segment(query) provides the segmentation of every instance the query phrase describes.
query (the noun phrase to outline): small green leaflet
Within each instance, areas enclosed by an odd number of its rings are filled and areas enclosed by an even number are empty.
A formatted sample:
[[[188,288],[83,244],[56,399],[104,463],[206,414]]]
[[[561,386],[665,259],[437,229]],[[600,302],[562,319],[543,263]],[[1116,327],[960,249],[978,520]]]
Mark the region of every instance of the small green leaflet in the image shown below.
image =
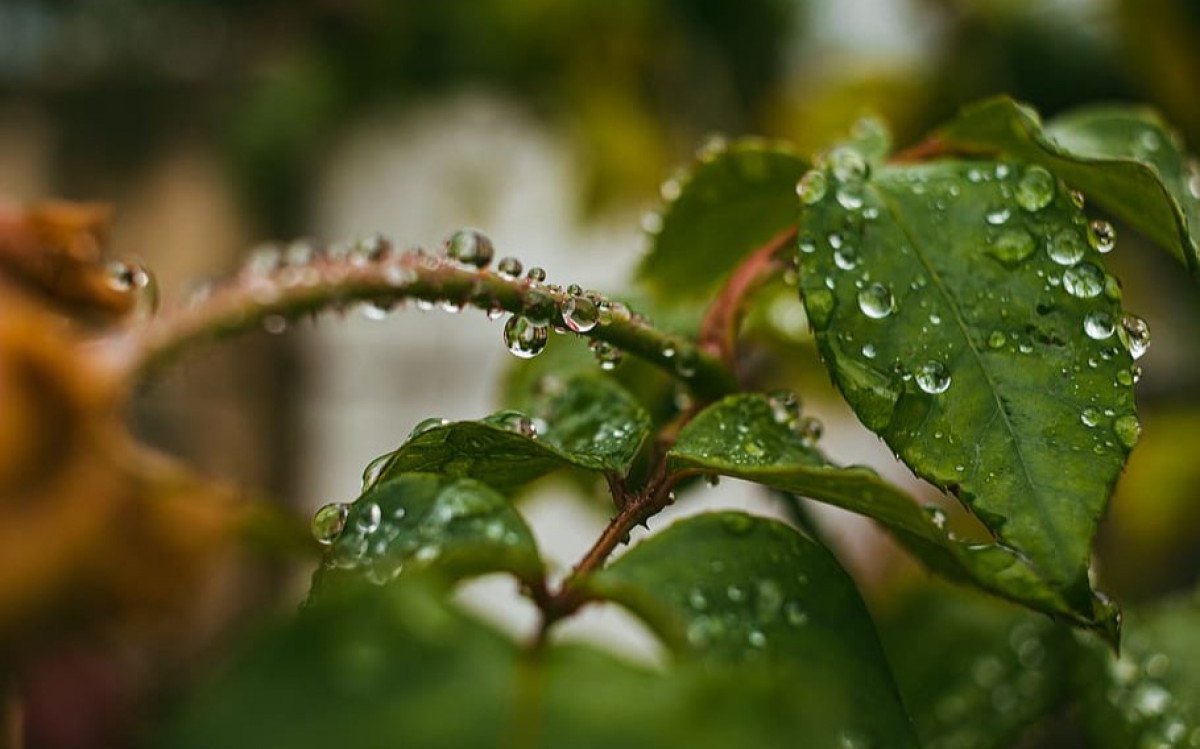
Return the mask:
[[[827,550],[781,522],[734,512],[718,512],[684,519],[648,538],[594,576],[585,584],[591,593],[619,603],[640,616],[687,660],[692,657],[714,664],[767,663],[778,676],[780,689],[810,691],[806,685],[819,686],[825,697],[811,702],[798,701],[791,709],[802,714],[801,724],[824,725],[832,732],[812,746],[837,746],[839,728],[849,727],[873,741],[886,736],[897,746],[907,745],[908,724],[870,618],[853,582]]]
[[[637,275],[661,302],[677,305],[681,302],[703,300],[746,255],[795,222],[795,184],[807,165],[787,144],[749,138],[724,146],[702,149],[691,169],[665,182],[662,193],[667,204],[660,217],[661,227],[651,226],[651,244]]]
[[[626,474],[651,427],[649,417],[627,392],[610,380],[597,376],[582,375],[555,384],[552,392],[544,393],[527,414],[505,410],[482,420],[440,424],[436,420],[417,430],[400,448],[373,461],[364,475],[364,487],[370,487],[398,474],[417,471],[476,478],[505,493],[559,468],[572,466],[586,470]]]
[[[729,397],[703,410],[682,430],[668,457],[674,471],[715,473],[754,482],[860,513],[878,521],[894,538],[931,569],[951,579],[977,587],[1042,612],[1104,631],[1106,636],[1115,639],[1115,610],[1100,599],[1089,598],[1084,606],[1075,606],[1060,590],[1046,582],[1020,554],[1003,545],[967,543],[950,538],[937,517],[920,509],[910,497],[863,466],[840,467],[830,463],[805,434],[797,414],[789,413],[778,397],[746,394]]]
[[[1083,708],[1083,719],[1091,745],[1101,749],[1124,749],[1128,747],[1200,747],[1200,599],[1193,594],[1157,605],[1151,610],[1130,612],[1120,655],[1094,644],[1082,659],[1076,681]]]
[[[1130,348],[1141,348],[1140,322],[1122,315],[1118,283],[1105,273],[1085,217],[1066,190],[1040,167],[989,161],[948,161],[868,170],[860,165],[833,164],[823,173],[827,189],[803,192],[799,241],[801,292],[824,360],[836,384],[865,425],[880,435],[915,473],[959,497],[1001,541],[1025,557],[1042,578],[1081,612],[1093,606],[1087,576],[1091,539],[1139,428],[1134,412]]]
[[[934,136],[953,150],[968,153],[1004,154],[1047,168],[1111,213],[1181,259],[1195,278],[1200,274],[1200,173],[1183,148],[1178,135],[1155,112],[1144,107],[1100,106],[1083,108],[1061,115],[1043,126],[1037,112],[1004,96],[970,106]]]
[[[313,588],[324,591],[341,570],[349,570],[379,584],[390,581],[410,567],[423,568],[433,566],[455,577],[505,570],[528,582],[539,580],[543,569],[532,533],[509,500],[478,480],[423,473],[406,473],[378,483],[345,509],[343,528],[332,540]]]
[[[819,675],[799,676],[783,690],[775,667],[765,661],[735,665],[676,663],[663,673],[628,664],[607,653],[576,645],[549,645],[535,652],[522,648],[447,604],[440,587],[416,576],[384,586],[345,586],[314,602],[248,644],[159,733],[154,745],[163,749],[287,747],[291,749],[414,747],[433,749],[479,749],[521,747],[656,749],[683,746],[699,749],[727,749],[732,746],[870,746],[885,749],[912,749],[916,744],[895,694],[883,693],[885,703],[867,701],[878,692],[866,683],[861,708],[848,723],[838,724],[848,711],[841,692],[829,693]],[[846,651],[845,678],[877,673],[878,644],[868,653]]]

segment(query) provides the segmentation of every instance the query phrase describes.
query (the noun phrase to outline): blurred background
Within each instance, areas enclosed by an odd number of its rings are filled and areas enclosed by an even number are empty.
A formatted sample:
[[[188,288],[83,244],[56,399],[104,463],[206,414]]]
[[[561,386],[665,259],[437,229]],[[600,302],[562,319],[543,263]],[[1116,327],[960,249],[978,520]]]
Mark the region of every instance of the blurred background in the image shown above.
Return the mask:
[[[386,232],[399,244],[431,247],[463,224],[484,228],[503,254],[546,268],[552,282],[623,292],[646,242],[640,219],[657,205],[659,184],[712,134],[780,136],[811,152],[842,134],[859,115],[876,111],[892,124],[897,144],[907,144],[972,100],[1002,92],[1029,101],[1047,116],[1076,105],[1113,99],[1152,103],[1195,145],[1200,141],[1200,3],[1195,0],[581,0],[209,0],[0,1],[0,200],[16,202],[48,197],[106,201],[117,207],[112,249],[154,269],[167,304],[201,283],[229,273],[263,239],[333,241]],[[494,409],[501,372],[511,366],[497,324],[472,311],[457,316],[413,311],[375,322],[353,313],[196,352],[137,399],[136,428],[147,441],[194,463],[211,475],[255,486],[305,515],[324,502],[353,499],[363,465],[398,444],[424,417],[475,418]],[[1149,320],[1154,336],[1139,391],[1145,429],[1103,531],[1098,569],[1105,586],[1126,602],[1192,586],[1200,565],[1200,469],[1190,440],[1199,428],[1200,299],[1179,268],[1126,231],[1111,259],[1125,284],[1127,306]],[[111,676],[112,650],[82,645],[34,675],[33,694],[57,695],[54,715],[29,717],[38,746],[79,746],[127,718],[137,678]],[[826,424],[825,450],[842,462],[867,462],[919,493],[923,491],[838,401],[817,366],[777,366],[772,384],[796,387]],[[564,487],[550,485],[526,504],[547,558],[565,569],[606,520],[603,506],[557,502]],[[908,568],[868,525],[820,513],[861,582],[878,590]],[[200,642],[253,602],[296,599],[292,576],[269,574],[227,581],[209,617],[192,622]],[[803,363],[815,361],[796,307],[770,305],[752,335],[791,346]],[[574,626],[582,637],[605,635],[654,658],[654,644],[616,612],[597,609]],[[720,503],[776,511],[737,482],[726,482],[680,512]],[[499,598],[504,581],[484,581],[465,597],[487,603]],[[511,628],[526,627],[533,614],[515,605],[500,617]],[[78,717],[64,721],[61,704],[78,691]],[[102,695],[117,707],[93,716]]]

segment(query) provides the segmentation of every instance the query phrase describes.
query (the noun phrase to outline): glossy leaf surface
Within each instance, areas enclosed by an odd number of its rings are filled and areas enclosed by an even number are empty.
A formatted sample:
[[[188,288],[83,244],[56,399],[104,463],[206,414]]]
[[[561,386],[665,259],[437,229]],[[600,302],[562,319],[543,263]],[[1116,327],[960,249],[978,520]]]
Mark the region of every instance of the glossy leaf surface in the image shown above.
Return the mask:
[[[1100,253],[1088,246],[1087,221],[1060,183],[1039,179],[1031,197],[1025,187],[1037,168],[1005,163],[948,161],[916,166],[882,167],[864,179],[838,184],[802,212],[800,246],[802,294],[822,355],[834,381],[866,426],[879,434],[918,475],[957,495],[1001,541],[1025,556],[1043,578],[1081,610],[1090,605],[1086,572],[1092,536],[1136,434],[1130,352],[1121,344],[1119,289],[1102,268]]]
[[[1078,609],[1060,591],[1043,580],[1021,555],[999,544],[968,543],[951,538],[936,516],[922,509],[909,496],[864,466],[840,467],[831,463],[795,424],[782,419],[767,396],[746,394],[729,397],[700,413],[681,432],[669,455],[673,470],[713,473],[756,482],[776,489],[831,504],[875,519],[900,543],[931,569],[953,580],[970,584],[1042,612],[1071,619],[1086,626],[1112,630],[1114,612],[1098,599]]]
[[[979,153],[1002,153],[1046,167],[1112,214],[1133,227],[1183,261],[1194,277],[1200,277],[1200,244],[1195,232],[1200,228],[1200,179],[1177,135],[1152,109],[1129,106],[1094,106],[1071,111],[1043,125],[1035,110],[1003,97],[972,105],[936,135],[953,149]]]
[[[558,468],[571,466],[593,471],[626,473],[650,429],[649,417],[629,394],[609,379],[583,375],[554,384],[554,389],[533,401],[528,413],[503,411],[481,420],[434,425],[414,435],[397,450],[376,460],[363,480],[367,485],[404,473],[418,471],[476,478],[505,493]]]

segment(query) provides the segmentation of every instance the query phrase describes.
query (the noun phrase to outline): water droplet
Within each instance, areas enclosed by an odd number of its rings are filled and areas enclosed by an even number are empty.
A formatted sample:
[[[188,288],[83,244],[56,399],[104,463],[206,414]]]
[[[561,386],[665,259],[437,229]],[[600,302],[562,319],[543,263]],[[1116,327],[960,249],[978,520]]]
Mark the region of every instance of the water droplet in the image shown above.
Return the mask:
[[[688,595],[688,602],[691,607],[698,611],[704,611],[708,606],[707,597],[701,589],[697,588],[693,588]]]
[[[741,602],[745,597],[745,592],[738,585],[729,585],[726,590],[726,595],[729,601],[736,603]],[[728,529],[728,524],[725,525]]]
[[[1005,224],[1009,219],[1011,215],[1010,209],[1006,206],[997,206],[988,210],[985,216],[986,222],[993,226],[999,226]]]
[[[864,203],[862,182],[849,182],[839,186],[836,192],[836,199],[839,205],[843,208],[850,211],[855,211],[861,208]]]
[[[921,390],[930,394],[937,394],[944,393],[949,387],[951,383],[951,377],[947,369],[942,363],[935,361],[930,361],[921,366],[916,372],[914,378]]]
[[[483,233],[474,229],[461,229],[450,236],[445,242],[445,250],[447,257],[457,262],[477,268],[484,268],[491,262],[494,254],[494,248],[491,240]]]
[[[1074,229],[1063,229],[1050,240],[1047,246],[1047,252],[1051,259],[1059,265],[1070,266],[1074,265],[1082,259],[1086,251],[1085,243]]]
[[[1105,340],[1113,335],[1115,328],[1115,324],[1111,315],[1106,312],[1097,310],[1090,313],[1084,318],[1084,329],[1089,338],[1096,340]]]
[[[436,428],[448,425],[450,420],[438,417],[429,417],[417,423],[410,432],[408,438],[410,440],[419,436]]]
[[[1101,220],[1093,220],[1088,227],[1088,241],[1090,245],[1100,253],[1108,253],[1115,247],[1116,237],[1116,233],[1113,227],[1109,222]]]
[[[1069,268],[1064,272],[1062,280],[1063,286],[1070,295],[1079,298],[1091,298],[1099,295],[1104,290],[1104,274],[1098,267],[1088,262],[1084,262]]]
[[[895,310],[895,303],[893,295],[890,289],[880,283],[873,283],[862,289],[858,295],[858,305],[863,314],[872,319],[881,319],[890,315]]]
[[[532,419],[525,414],[514,410],[505,410],[492,415],[488,420],[506,430],[531,439],[537,439],[538,431]]]
[[[523,270],[523,266],[520,260],[512,256],[508,256],[501,259],[498,263],[496,269],[499,275],[508,280],[515,280],[520,277]]]
[[[548,327],[544,325],[538,325],[525,317],[517,315],[512,315],[506,324],[503,333],[503,339],[510,352],[519,358],[528,359],[535,357],[543,351],[548,341]]]
[[[945,531],[947,523],[947,516],[943,509],[935,505],[927,505],[922,507],[936,528]]]
[[[813,417],[804,417],[793,423],[792,430],[801,440],[804,445],[808,447],[812,447],[816,445],[823,433],[823,423],[819,420]]]
[[[767,641],[765,634],[758,630],[753,630],[748,633],[747,640],[748,644],[756,648],[761,648],[765,646]]]
[[[771,411],[772,417],[776,424],[789,425],[801,415],[801,404],[793,391],[781,390],[772,393],[768,396],[767,401]]]
[[[355,523],[356,528],[362,535],[369,535],[374,533],[379,528],[381,521],[381,510],[378,504],[374,502],[369,502],[362,507]]]
[[[331,545],[340,535],[344,529],[350,506],[342,503],[329,503],[318,509],[314,515],[311,524],[311,531],[314,538],[322,545]]]
[[[842,270],[851,270],[858,266],[859,262],[859,257],[857,252],[853,246],[846,244],[839,244],[835,250],[833,256],[835,265]],[[831,241],[833,236],[839,235],[831,235]]]
[[[1003,264],[1009,267],[1015,266],[1024,260],[1034,252],[1036,245],[1035,241],[1028,231],[1022,228],[1010,228],[1001,232],[989,245],[988,252]]]
[[[837,146],[830,150],[826,157],[826,161],[830,165],[834,178],[839,182],[861,181],[868,176],[869,168],[867,163],[858,150],[849,146]]]
[[[1038,211],[1045,207],[1053,200],[1055,193],[1055,179],[1047,170],[1040,166],[1035,165],[1029,167],[1022,176],[1017,185],[1015,196],[1018,205],[1025,210],[1033,212]]]
[[[568,298],[562,305],[562,319],[567,328],[578,333],[585,333],[593,329],[598,324],[599,314],[596,304],[588,298],[577,294]]]
[[[799,601],[793,600],[784,605],[784,616],[788,623],[794,626],[801,626],[808,622],[808,615]]]
[[[262,326],[265,331],[272,335],[279,335],[287,331],[288,323],[286,317],[276,314],[272,314],[263,318],[262,322]]]
[[[1136,444],[1141,432],[1141,426],[1137,418],[1132,415],[1125,415],[1114,420],[1113,425],[1113,430],[1120,442],[1127,448],[1132,449]]]
[[[805,173],[796,186],[796,192],[802,203],[806,205],[814,205],[822,200],[826,196],[828,182],[825,172],[816,168]]]
[[[825,289],[816,289],[806,293],[804,297],[810,320],[815,329],[822,330],[827,329],[835,303],[835,298],[831,292]]]
[[[991,332],[988,337],[987,342],[990,348],[995,349],[1000,349],[1006,344],[1006,337],[1004,333],[998,330]]]
[[[1102,414],[1095,408],[1084,408],[1080,415],[1080,419],[1083,424],[1088,427],[1095,427],[1102,421]]]
[[[864,357],[868,359],[873,359],[876,357],[877,353],[875,346],[872,344],[868,343],[863,345],[861,352]]]
[[[623,360],[623,351],[617,347],[607,342],[595,340],[589,341],[589,346],[599,365],[602,370],[609,371],[613,370]]]
[[[1122,318],[1120,327],[1117,332],[1120,340],[1135,361],[1141,358],[1146,352],[1150,343],[1150,331],[1146,322],[1141,318],[1134,315],[1126,315]]]
[[[540,283],[544,282],[546,278],[546,271],[542,268],[538,266],[533,266],[527,271],[526,278],[533,282]]]

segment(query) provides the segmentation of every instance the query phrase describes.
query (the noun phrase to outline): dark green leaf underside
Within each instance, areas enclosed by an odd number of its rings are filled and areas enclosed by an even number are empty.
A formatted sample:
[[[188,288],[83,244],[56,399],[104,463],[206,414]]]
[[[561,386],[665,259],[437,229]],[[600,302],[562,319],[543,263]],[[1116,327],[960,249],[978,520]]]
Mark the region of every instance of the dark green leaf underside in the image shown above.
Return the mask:
[[[784,690],[769,663],[721,667],[680,664],[664,674],[632,666],[598,651],[577,646],[552,646],[534,654],[523,651],[479,623],[457,612],[417,578],[370,589],[347,588],[310,606],[253,643],[172,722],[156,744],[166,749],[287,747],[295,749],[411,747],[457,749],[540,747],[563,749],[653,749],[676,746],[722,749],[740,746],[858,746],[907,749],[916,745],[893,697],[886,706],[869,705],[849,723],[838,723],[848,710],[817,676],[793,682]],[[893,724],[873,715],[877,711],[892,717]]]
[[[661,230],[653,233],[650,248],[640,267],[638,277],[664,303],[695,301],[711,291],[746,255],[795,221],[795,185],[805,168],[805,161],[784,145],[757,139],[744,139],[716,151],[705,151],[687,173],[668,181],[665,191],[668,202],[661,216]]]
[[[614,382],[598,376],[581,375],[555,385],[553,392],[543,393],[526,416],[539,428],[535,438],[521,432],[512,425],[522,414],[507,411],[480,421],[458,422],[435,427],[410,438],[396,451],[379,459],[376,482],[407,472],[432,472],[478,479],[505,493],[554,470],[570,466],[588,470],[623,474],[627,472],[650,428],[650,419],[633,398]]]
[[[1052,199],[1039,209],[1026,209],[1014,198],[1026,173],[1019,164],[948,161],[876,170],[861,190],[861,208],[845,208],[831,194],[802,212],[800,246],[802,294],[826,365],[853,409],[918,475],[956,494],[1006,544],[1025,555],[1042,577],[1082,611],[1090,606],[1086,573],[1092,537],[1134,436],[1131,357],[1111,330],[1121,319],[1116,283],[1103,273],[1098,253],[1088,248],[1085,218],[1061,186],[1051,185]],[[1078,248],[1083,255],[1069,268],[1050,258],[1057,241]],[[1102,316],[1110,330],[1100,341],[1084,333],[1087,315]]]
[[[937,137],[956,150],[978,153],[1004,153],[1022,160],[1043,165],[1099,205],[1182,260],[1193,275],[1200,278],[1200,244],[1195,233],[1200,227],[1200,203],[1195,192],[1200,184],[1176,135],[1154,111],[1141,107],[1102,106],[1079,109],[1056,118],[1043,127],[1035,111],[1008,98],[997,98],[965,109],[959,117],[937,133]]]
[[[885,481],[868,467],[836,467],[786,424],[776,421],[766,396],[749,394],[732,396],[704,410],[683,429],[669,455],[673,470],[709,472],[746,480],[841,507],[875,519],[907,549],[932,570],[958,582],[967,583],[1051,615],[1068,618],[1089,627],[1112,628],[1112,611],[1098,600],[1089,600],[1084,607],[1076,607],[1064,597],[1063,592],[1046,583],[1021,555],[999,544],[971,544],[951,539],[943,529],[905,493]]]
[[[407,569],[434,566],[455,576],[506,571],[531,582],[541,574],[541,563],[532,533],[511,503],[492,488],[476,480],[421,473],[396,475],[376,485],[351,505],[345,527],[329,549],[313,588],[323,591],[342,571],[359,572],[375,583],[386,583]]]

